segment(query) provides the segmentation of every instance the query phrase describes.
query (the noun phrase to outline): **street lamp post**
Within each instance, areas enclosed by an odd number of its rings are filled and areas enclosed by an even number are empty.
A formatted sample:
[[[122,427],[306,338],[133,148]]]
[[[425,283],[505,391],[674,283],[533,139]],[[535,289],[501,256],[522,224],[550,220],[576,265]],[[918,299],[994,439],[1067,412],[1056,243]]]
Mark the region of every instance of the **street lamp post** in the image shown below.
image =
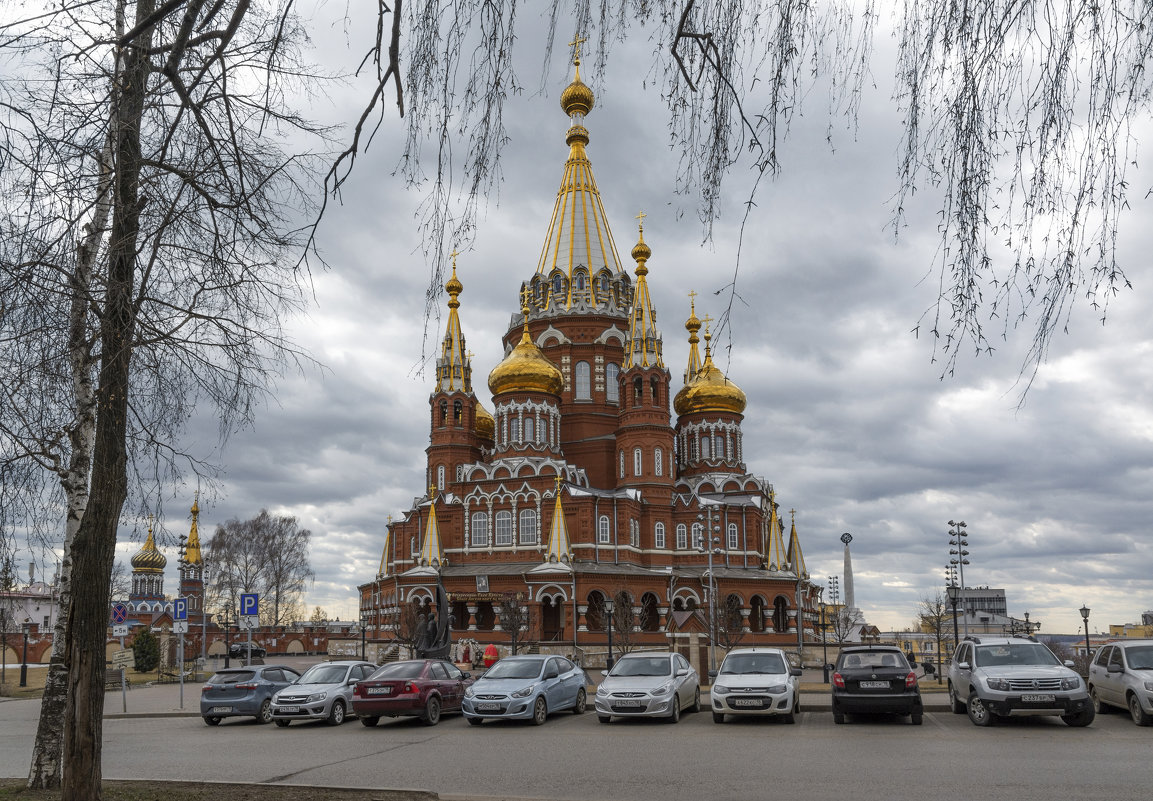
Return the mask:
[[[366,660],[366,635],[369,617],[367,610],[362,610],[361,613],[360,623],[361,635],[361,659]]]
[[[202,625],[201,662],[206,672],[207,664],[207,599],[209,570],[207,562],[202,557],[201,562],[201,590],[200,609]]]
[[[1086,659],[1085,663],[1086,667],[1086,675],[1088,675],[1088,669],[1090,658],[1090,647],[1089,622],[1090,608],[1083,604],[1079,611],[1083,619],[1085,627]]]
[[[20,672],[19,687],[27,687],[27,649],[28,635],[31,624],[28,620],[22,623],[23,645],[23,652]]]
[[[965,549],[968,545],[967,540],[966,523],[963,521],[955,522],[951,520],[947,522],[951,527],[948,532],[950,537],[949,543],[951,547],[949,552],[951,557],[950,564],[956,566],[959,572],[960,585],[959,600],[965,600],[965,584],[963,566],[969,564],[967,557],[970,553]],[[966,616],[964,624],[964,631],[966,638],[968,635],[968,617]],[[956,601],[954,607],[954,616],[956,612]]]
[[[949,596],[952,609],[954,644],[955,648],[959,641],[958,631],[957,610],[958,595],[957,590],[957,581],[956,566],[951,563],[946,565],[947,592]]]
[[[706,552],[708,561],[709,629],[709,651],[710,671],[716,672],[717,668],[715,649],[715,642],[717,637],[716,614],[716,603],[717,587],[715,578],[713,557],[722,553],[720,546],[721,540],[719,534],[721,525],[719,520],[714,522],[713,509],[710,505],[703,513],[698,513],[697,521],[705,527],[705,535],[697,545],[698,552]]]
[[[827,604],[822,601],[819,606],[821,618],[820,626],[822,637],[822,645],[823,661],[822,665],[823,675],[823,683],[829,684],[829,669],[827,655],[827,646],[826,633],[827,625],[826,618]]]
[[[232,614],[232,605],[230,601],[223,607],[221,617],[221,624],[225,632],[225,643],[224,666],[227,669],[230,665],[230,630],[232,622],[231,616]]]
[[[613,666],[612,643],[612,623],[614,607],[612,598],[606,598],[603,605],[607,620],[608,652],[606,659],[606,669],[611,670]]]

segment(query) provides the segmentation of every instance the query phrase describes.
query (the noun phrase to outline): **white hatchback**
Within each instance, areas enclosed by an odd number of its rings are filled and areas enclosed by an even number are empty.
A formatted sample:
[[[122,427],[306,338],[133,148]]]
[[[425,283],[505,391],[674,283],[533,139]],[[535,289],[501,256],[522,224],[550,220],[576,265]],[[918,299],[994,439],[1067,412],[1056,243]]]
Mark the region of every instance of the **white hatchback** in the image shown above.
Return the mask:
[[[723,723],[726,714],[779,716],[787,723],[793,723],[800,710],[797,679],[801,674],[801,669],[791,667],[784,652],[777,648],[747,648],[729,651],[718,671],[709,671],[713,682],[710,695],[714,723]]]

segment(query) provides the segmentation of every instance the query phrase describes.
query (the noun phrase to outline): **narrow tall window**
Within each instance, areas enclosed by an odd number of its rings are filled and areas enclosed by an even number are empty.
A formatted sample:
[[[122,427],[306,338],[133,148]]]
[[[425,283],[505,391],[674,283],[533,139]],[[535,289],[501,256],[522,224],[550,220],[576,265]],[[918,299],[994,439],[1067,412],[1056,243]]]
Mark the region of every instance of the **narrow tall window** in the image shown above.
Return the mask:
[[[619,477],[623,479],[625,476],[625,457],[624,452],[622,449],[619,453]]]
[[[440,421],[441,425],[447,424],[448,414],[448,406],[447,401],[442,400],[439,405],[440,415]]]
[[[489,520],[487,512],[474,512],[471,519],[471,541],[474,546],[489,546]]]
[[[654,547],[658,549],[664,549],[666,546],[666,534],[664,522],[656,522],[654,529]]]
[[[575,366],[575,398],[578,400],[591,400],[591,376],[589,363],[585,361],[578,361]]]
[[[706,434],[701,440],[701,458],[708,461],[711,457],[711,438]]]
[[[620,366],[614,363],[609,363],[606,367],[606,398],[608,402],[615,403],[619,403],[619,382]]]
[[[537,513],[535,509],[525,509],[520,512],[519,521],[519,540],[521,545],[535,545],[539,543],[537,517]]]
[[[692,527],[692,542],[694,548],[703,548],[704,530],[703,525],[699,523],[694,523]]]
[[[663,450],[660,448],[656,448],[654,452],[654,474],[657,476],[663,476]]]
[[[512,418],[511,435],[511,441],[515,444],[519,445],[522,441],[521,434],[521,419],[519,414],[515,414]]]
[[[640,476],[642,473],[642,449],[638,447],[634,448],[633,457],[633,476]]]
[[[454,424],[459,426],[462,422],[463,410],[462,402],[459,400],[455,400],[453,406]]]
[[[506,510],[502,510],[495,513],[495,544],[498,546],[508,546],[513,544],[512,513]]]
[[[526,417],[523,424],[524,430],[524,439],[527,444],[531,445],[535,443],[535,438],[534,421],[533,417]]]
[[[606,515],[602,515],[599,520],[598,525],[598,542],[602,544],[608,544],[610,541],[610,536],[609,517]]]
[[[676,528],[676,549],[683,550],[687,548],[687,526],[684,524],[678,524]]]
[[[438,465],[437,470],[437,489],[443,491],[445,488],[445,465]]]
[[[727,530],[727,547],[731,550],[739,549],[738,527],[736,523],[729,523]]]

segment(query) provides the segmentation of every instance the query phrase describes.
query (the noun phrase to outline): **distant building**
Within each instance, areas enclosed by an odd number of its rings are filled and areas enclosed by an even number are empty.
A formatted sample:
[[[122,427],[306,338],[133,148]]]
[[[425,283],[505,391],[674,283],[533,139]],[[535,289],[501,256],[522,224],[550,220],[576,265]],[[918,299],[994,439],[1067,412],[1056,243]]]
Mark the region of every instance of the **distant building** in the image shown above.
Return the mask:
[[[37,581],[10,591],[0,592],[0,629],[8,633],[20,633],[24,624],[29,624],[38,632],[49,633],[55,625],[59,610],[58,587],[54,584]]]
[[[982,613],[988,616],[991,623],[994,616],[1008,617],[1005,590],[986,587],[967,587],[959,593],[957,605],[957,614],[980,618]],[[952,589],[946,597],[948,603],[952,602]]]
[[[1146,639],[1153,638],[1153,611],[1147,611],[1141,614],[1141,623],[1109,624],[1109,635],[1114,638]]]

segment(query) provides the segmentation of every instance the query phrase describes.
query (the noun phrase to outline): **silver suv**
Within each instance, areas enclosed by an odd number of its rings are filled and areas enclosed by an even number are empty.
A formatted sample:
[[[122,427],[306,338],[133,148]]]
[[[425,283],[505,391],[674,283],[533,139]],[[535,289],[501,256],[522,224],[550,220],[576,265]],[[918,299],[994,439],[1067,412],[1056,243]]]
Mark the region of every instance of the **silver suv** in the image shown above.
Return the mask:
[[[1134,722],[1139,726],[1153,725],[1153,639],[1111,642],[1102,647],[1090,665],[1089,688],[1095,710],[1100,713],[1113,706],[1128,710]]]
[[[1073,662],[1061,663],[1049,648],[1032,637],[982,637],[966,637],[955,651],[948,675],[949,695],[953,713],[966,713],[976,726],[989,726],[999,717],[1027,715],[1058,715],[1069,726],[1088,726],[1095,716],[1086,686],[1079,675],[1071,669]]]

